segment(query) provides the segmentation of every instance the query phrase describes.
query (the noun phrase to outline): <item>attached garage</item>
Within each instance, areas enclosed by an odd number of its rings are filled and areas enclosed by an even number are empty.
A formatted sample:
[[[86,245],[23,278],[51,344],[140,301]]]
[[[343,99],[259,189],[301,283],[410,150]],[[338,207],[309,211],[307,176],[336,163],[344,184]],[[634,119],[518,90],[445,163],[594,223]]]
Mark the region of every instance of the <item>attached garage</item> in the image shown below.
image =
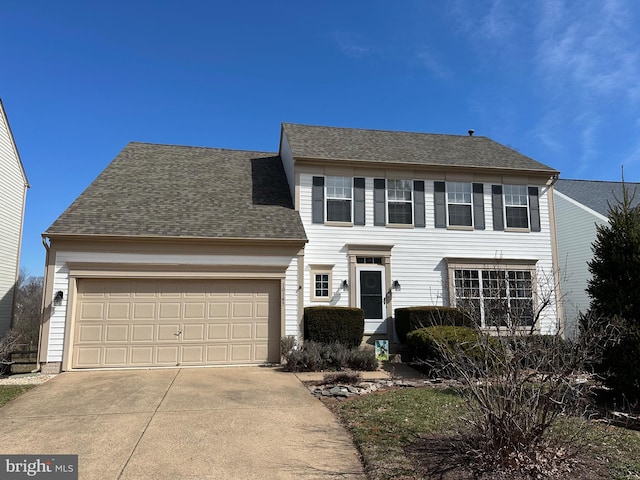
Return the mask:
[[[78,279],[71,353],[71,368],[138,367],[257,364],[279,361],[280,316],[280,282],[272,280],[187,280],[133,279],[93,279]]]

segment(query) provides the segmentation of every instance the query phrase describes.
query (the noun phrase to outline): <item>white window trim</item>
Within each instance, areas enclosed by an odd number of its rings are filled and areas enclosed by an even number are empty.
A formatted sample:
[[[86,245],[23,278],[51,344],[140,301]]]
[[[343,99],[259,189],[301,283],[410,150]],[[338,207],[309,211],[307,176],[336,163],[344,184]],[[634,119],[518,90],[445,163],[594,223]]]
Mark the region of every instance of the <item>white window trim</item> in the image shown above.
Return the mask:
[[[534,316],[537,309],[537,270],[536,266],[537,260],[509,259],[498,259],[494,260],[480,259],[454,259],[446,258],[448,269],[449,291],[449,305],[455,307],[457,302],[455,287],[455,270],[473,270],[486,271],[499,270],[507,272],[512,271],[529,271],[531,276],[531,297]],[[483,299],[482,290],[482,273],[479,276],[479,287],[482,319],[481,320],[483,329],[489,331],[495,331],[498,327],[485,324]],[[529,331],[533,328],[538,334],[540,330],[539,323],[532,326],[526,325],[520,326],[518,330]]]
[[[512,232],[530,232],[531,227],[530,210],[528,189],[528,185],[518,184],[503,184],[502,188],[503,206],[504,230]],[[527,227],[512,227],[508,226],[507,211],[507,207],[525,208],[525,205],[507,205],[506,197],[507,195],[505,186],[511,186],[523,187],[525,191],[526,205],[526,209]]]
[[[334,291],[333,286],[333,277],[332,272],[334,265],[310,265],[310,295],[311,301],[318,302],[328,302],[332,300]],[[317,296],[315,287],[316,279],[316,275],[328,275],[328,296]]]
[[[445,192],[446,210],[445,214],[446,220],[446,224],[448,229],[457,230],[473,230],[475,226],[473,196],[473,186],[472,182],[454,181],[445,181]],[[449,221],[449,205],[469,205],[471,210],[470,213],[471,221],[471,225],[451,225]],[[470,203],[449,202],[449,185],[454,183],[459,184],[465,184],[469,185],[470,189]]]
[[[324,175],[324,223],[328,225],[339,226],[353,226],[354,210],[354,194],[353,177],[337,175]],[[350,201],[350,221],[328,220],[329,202],[331,200],[335,200],[339,201],[348,200]],[[335,197],[330,197],[328,191],[329,191],[328,178],[343,178],[349,180],[351,196],[349,198]]]
[[[415,198],[414,191],[414,180],[403,178],[392,178],[386,179],[385,186],[385,204],[386,226],[394,228],[412,228],[415,222],[414,213],[414,202]],[[411,223],[394,223],[390,222],[389,207],[389,203],[408,203],[411,207],[410,211],[411,213]],[[411,196],[411,200],[389,200],[389,181],[404,181],[409,182]]]

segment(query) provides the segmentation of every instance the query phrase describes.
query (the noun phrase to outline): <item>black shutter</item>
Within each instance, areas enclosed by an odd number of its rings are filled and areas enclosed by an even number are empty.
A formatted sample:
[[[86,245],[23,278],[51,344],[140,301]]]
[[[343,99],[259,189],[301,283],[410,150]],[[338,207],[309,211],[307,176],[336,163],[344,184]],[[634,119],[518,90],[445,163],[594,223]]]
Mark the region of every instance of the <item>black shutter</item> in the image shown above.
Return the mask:
[[[485,230],[484,203],[484,199],[483,184],[479,183],[472,183],[473,199],[473,208],[474,224],[474,228],[480,230]]]
[[[425,215],[425,182],[423,181],[415,180],[413,185],[414,203],[414,226],[419,228],[423,228],[426,226]]]
[[[321,224],[324,223],[324,177],[313,176],[312,197],[312,223],[317,223]]]
[[[502,189],[502,185],[492,185],[492,199],[493,221],[493,230],[504,230]]]
[[[385,193],[386,183],[385,179],[374,179],[374,226],[382,226],[386,225],[385,204]]]
[[[528,187],[530,218],[531,232],[540,232],[541,230],[540,220],[539,203],[539,195],[537,187]]]
[[[365,225],[365,178],[358,177],[353,179],[354,191],[354,225]]]
[[[446,186],[445,182],[439,181],[434,181],[434,199],[435,221],[435,228],[446,228],[446,203],[445,198]]]

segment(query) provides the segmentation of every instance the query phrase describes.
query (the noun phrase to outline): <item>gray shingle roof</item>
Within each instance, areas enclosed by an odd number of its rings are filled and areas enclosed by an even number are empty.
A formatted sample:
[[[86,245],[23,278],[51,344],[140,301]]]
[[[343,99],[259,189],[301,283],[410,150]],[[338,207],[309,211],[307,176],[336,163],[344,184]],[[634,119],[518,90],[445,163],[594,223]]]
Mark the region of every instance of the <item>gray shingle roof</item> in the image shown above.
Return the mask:
[[[559,179],[555,184],[555,189],[582,204],[604,216],[608,216],[608,203],[616,204],[617,199],[623,199],[622,190],[622,182],[616,182],[585,180],[571,180]],[[624,182],[631,195],[635,194],[633,201],[634,206],[640,203],[640,183]]]
[[[103,235],[224,238],[305,240],[306,236],[299,214],[294,210],[284,170],[279,155],[271,153],[138,143],[129,143],[96,179],[47,230],[46,234]]]
[[[283,123],[283,128],[294,156],[299,158],[345,160],[425,165],[453,167],[479,167],[491,169],[521,169],[546,173],[550,175],[557,174],[556,170],[521,154],[486,137],[476,136],[449,135],[330,127]]]

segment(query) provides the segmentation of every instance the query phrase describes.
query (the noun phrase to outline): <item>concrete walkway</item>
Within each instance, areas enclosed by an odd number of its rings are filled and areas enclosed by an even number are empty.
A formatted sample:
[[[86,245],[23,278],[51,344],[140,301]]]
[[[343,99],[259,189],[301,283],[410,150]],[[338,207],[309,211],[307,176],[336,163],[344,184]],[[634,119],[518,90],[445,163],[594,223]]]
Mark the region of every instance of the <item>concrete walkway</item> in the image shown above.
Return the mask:
[[[172,479],[365,479],[357,452],[345,430],[322,404],[312,396],[294,375],[263,367],[76,372],[64,373],[24,394],[0,409],[0,451],[4,454],[79,454],[79,479]]]

